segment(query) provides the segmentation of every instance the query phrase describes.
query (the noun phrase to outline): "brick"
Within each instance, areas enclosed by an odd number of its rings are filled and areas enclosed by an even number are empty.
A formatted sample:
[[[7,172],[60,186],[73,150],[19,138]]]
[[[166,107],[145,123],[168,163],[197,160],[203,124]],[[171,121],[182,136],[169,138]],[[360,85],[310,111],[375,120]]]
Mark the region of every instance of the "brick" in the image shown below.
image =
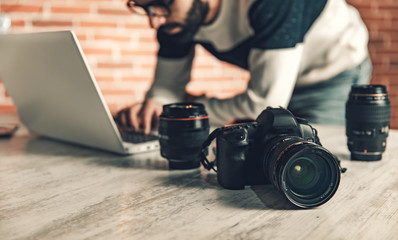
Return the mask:
[[[138,57],[143,56],[156,56],[156,51],[148,49],[149,50],[142,49],[144,50],[123,50],[121,51],[122,55],[127,56],[134,56]]]
[[[111,35],[95,35],[94,39],[97,40],[108,40],[118,42],[130,42],[131,40],[131,38],[127,36],[123,35],[119,36]]]
[[[17,13],[15,12],[30,13],[38,13],[43,12],[43,7],[38,5],[32,5],[14,4],[2,4],[1,7],[2,11],[6,12],[10,12]]]
[[[152,76],[148,77],[150,76],[144,76],[140,77],[136,76],[137,77],[133,77],[129,76],[131,77],[124,77],[123,76],[122,81],[129,82],[144,82],[151,83],[153,81],[153,77]],[[148,75],[150,75],[149,73]]]
[[[396,42],[398,42],[398,31],[392,31],[389,33],[390,41],[391,43]]]
[[[390,71],[392,71],[392,69],[384,68],[374,68],[372,73],[374,77],[381,78],[385,78],[389,80],[391,79],[391,74],[394,73]]]
[[[112,51],[111,49],[107,49],[91,48],[83,48],[83,51],[85,55],[105,55],[109,56],[112,55]]]
[[[30,5],[41,5],[41,6],[46,2],[48,2],[48,0],[27,0],[29,1],[23,0],[2,0],[1,2],[5,3],[6,4],[10,4],[10,3],[14,4],[15,3],[17,5],[25,5],[23,4]]]
[[[78,2],[87,2],[91,3],[94,2],[99,3],[106,2],[111,3],[109,2],[114,2],[114,0],[78,0]],[[125,0],[121,1],[123,2]]]
[[[157,52],[158,48],[158,44],[148,43],[142,42],[144,43],[138,43],[134,42],[136,43],[132,46],[126,46],[121,49],[122,52],[128,55],[131,55],[135,53],[133,52]]]
[[[122,109],[121,105],[120,107],[119,104],[115,103],[110,103],[110,101],[107,101],[107,104],[108,108],[110,111],[113,117],[114,116],[115,116],[120,109]]]
[[[32,22],[32,25],[36,27],[72,27],[73,25],[72,21],[66,21],[48,20],[36,20]]]
[[[152,45],[157,47],[158,43],[157,39],[155,38],[157,37],[139,37],[139,42],[141,43],[152,44]]]
[[[148,20],[145,19],[145,20],[138,23],[126,23],[125,26],[126,29],[151,29],[150,25],[149,24]]]
[[[380,24],[378,28],[378,29],[380,33],[384,33],[382,32],[389,33],[394,32],[398,33],[398,20],[393,20],[395,21],[391,24],[384,24],[386,25]]]
[[[390,99],[392,100],[391,103],[391,108],[394,112],[398,110],[398,99]],[[396,90],[398,90],[397,88]]]
[[[126,8],[111,9],[107,8],[101,8],[97,10],[98,14],[113,15],[120,15],[124,16],[131,15],[131,12]]]
[[[393,104],[395,105],[398,100],[398,87],[394,86],[396,87],[393,87],[389,88],[388,92],[390,99],[392,103]]]
[[[378,7],[381,9],[386,9],[390,11],[397,11],[398,9],[398,2],[395,0],[393,1],[378,1]]]
[[[372,20],[382,21],[387,19],[387,16],[379,13],[379,10],[373,9],[366,8],[362,9],[359,9],[360,15],[363,20],[367,23],[367,25],[372,22]]]
[[[124,80],[135,81],[135,79],[142,79],[144,82],[146,79],[150,79],[152,82],[153,74],[154,76],[154,71],[153,69],[149,70],[144,70],[141,68],[132,68],[121,76],[123,81]]]
[[[101,21],[102,22],[98,21],[83,21],[78,24],[82,27],[99,28],[116,28],[117,26],[117,24],[116,23]]]
[[[112,76],[103,76],[95,75],[95,77],[96,81],[101,82],[111,82],[115,81],[114,77]]]
[[[23,20],[12,20],[11,22],[11,26],[14,27],[24,27],[26,24],[27,23]]]
[[[390,95],[389,93],[391,104],[391,108],[394,109],[398,110],[398,95]],[[395,91],[396,93],[398,90],[398,88],[396,88]],[[398,114],[398,113],[396,114],[397,116]]]
[[[132,63],[124,63],[108,62],[102,62],[98,63],[98,65],[99,68],[112,69],[129,69],[133,67]]]
[[[51,7],[51,12],[54,13],[71,14],[86,14],[90,13],[90,8],[88,7]]]
[[[395,88],[398,93],[398,70],[395,70],[395,72],[393,71],[386,76],[390,79],[391,79],[390,84],[391,87],[394,87],[394,90]]]
[[[104,89],[106,90],[101,90],[102,94],[105,95],[128,95],[130,96],[134,94],[134,91],[130,90],[116,89]]]
[[[122,81],[131,82],[152,82],[154,74],[154,70],[153,69],[148,71],[149,70],[145,71],[141,69],[131,69],[131,71],[128,71],[128,73],[121,77]]]
[[[394,56],[389,56],[390,63],[390,67],[393,68],[398,69],[398,54]]]
[[[5,104],[0,104],[0,112],[1,114],[16,113],[17,111],[15,107],[16,106]]]
[[[87,39],[87,35],[85,34],[80,33],[76,33],[76,37],[78,38],[79,42],[86,41]]]
[[[397,55],[398,53],[398,43],[388,42],[386,45],[379,48],[377,48],[377,54],[384,55],[388,55],[392,56],[393,55]]]
[[[391,112],[391,120],[393,124],[394,122],[395,126],[395,127],[393,128],[398,129],[398,125],[397,127],[398,121],[398,108],[393,108]]]
[[[347,4],[348,2],[349,4],[354,6],[358,8],[358,7],[371,8],[369,7],[373,6],[375,5],[370,1],[354,0],[353,0],[347,0]]]

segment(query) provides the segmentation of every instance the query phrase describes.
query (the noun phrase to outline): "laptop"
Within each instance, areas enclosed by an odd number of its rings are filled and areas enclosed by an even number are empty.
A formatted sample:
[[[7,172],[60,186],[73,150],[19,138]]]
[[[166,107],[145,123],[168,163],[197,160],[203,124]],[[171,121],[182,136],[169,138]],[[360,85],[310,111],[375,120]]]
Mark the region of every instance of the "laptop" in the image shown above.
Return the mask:
[[[14,102],[22,122],[32,133],[49,138],[121,154],[131,154],[159,149],[159,143],[156,136],[145,137],[144,142],[133,140],[130,134],[121,134],[106,104],[94,77],[87,63],[81,48],[73,31],[12,34],[0,35],[0,78],[3,82],[6,90]],[[129,142],[123,140],[122,136],[129,138]]]

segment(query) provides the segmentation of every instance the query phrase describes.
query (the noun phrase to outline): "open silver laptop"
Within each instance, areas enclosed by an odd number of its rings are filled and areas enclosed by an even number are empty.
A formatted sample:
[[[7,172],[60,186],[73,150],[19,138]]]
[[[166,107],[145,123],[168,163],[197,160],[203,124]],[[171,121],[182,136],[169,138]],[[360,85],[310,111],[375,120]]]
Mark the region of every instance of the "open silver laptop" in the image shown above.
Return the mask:
[[[7,91],[13,100],[23,124],[33,133],[50,138],[100,149],[121,154],[130,154],[159,149],[158,139],[154,139],[141,143],[129,143],[124,141],[106,105],[103,97],[87,63],[75,35],[72,31],[13,34],[0,35],[0,78],[3,82]]]

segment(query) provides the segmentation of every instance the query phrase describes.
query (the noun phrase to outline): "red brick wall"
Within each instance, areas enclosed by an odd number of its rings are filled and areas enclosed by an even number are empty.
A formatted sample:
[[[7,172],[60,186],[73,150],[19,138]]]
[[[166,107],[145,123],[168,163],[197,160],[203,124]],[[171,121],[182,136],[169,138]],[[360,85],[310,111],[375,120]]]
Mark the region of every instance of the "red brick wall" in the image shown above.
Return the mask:
[[[152,80],[157,48],[154,31],[149,28],[146,18],[132,15],[125,7],[125,0],[71,0],[67,1],[57,0],[1,0],[1,13],[7,12],[11,17],[12,23],[11,32],[30,32],[72,29],[76,33],[99,85],[111,110],[115,111],[126,105],[141,101]],[[359,9],[370,31],[371,39],[369,47],[374,65],[373,83],[383,84],[387,86],[392,100],[392,127],[398,128],[398,0],[348,0]],[[192,82],[188,85],[188,90],[194,94],[206,94],[212,96],[226,97],[244,90],[249,78],[248,73],[230,65],[220,62],[202,49],[197,47],[198,56],[195,60],[194,65]],[[12,102],[7,95],[3,86],[0,81],[0,109],[13,109]]]
[[[387,85],[392,105],[392,128],[398,129],[398,0],[379,0],[375,1],[369,0],[346,0],[350,3],[358,8],[370,32],[370,39],[369,48],[374,67],[374,70],[372,76],[372,83]]]

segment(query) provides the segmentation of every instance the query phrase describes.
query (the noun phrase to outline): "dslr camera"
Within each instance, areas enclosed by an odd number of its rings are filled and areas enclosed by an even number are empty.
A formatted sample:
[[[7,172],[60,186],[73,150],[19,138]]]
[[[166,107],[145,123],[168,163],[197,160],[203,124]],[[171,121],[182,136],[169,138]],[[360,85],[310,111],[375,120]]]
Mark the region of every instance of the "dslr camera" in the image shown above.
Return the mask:
[[[304,119],[294,117],[290,111],[282,108],[267,108],[258,117],[255,122],[233,125],[216,129],[203,145],[204,147],[216,137],[216,155],[217,177],[220,185],[228,189],[242,189],[247,185],[252,185],[272,183],[291,203],[302,208],[309,208],[321,205],[330,199],[337,190],[340,180],[340,167],[338,159],[321,145],[316,130]],[[210,163],[204,155],[203,165],[208,169],[212,167]]]

